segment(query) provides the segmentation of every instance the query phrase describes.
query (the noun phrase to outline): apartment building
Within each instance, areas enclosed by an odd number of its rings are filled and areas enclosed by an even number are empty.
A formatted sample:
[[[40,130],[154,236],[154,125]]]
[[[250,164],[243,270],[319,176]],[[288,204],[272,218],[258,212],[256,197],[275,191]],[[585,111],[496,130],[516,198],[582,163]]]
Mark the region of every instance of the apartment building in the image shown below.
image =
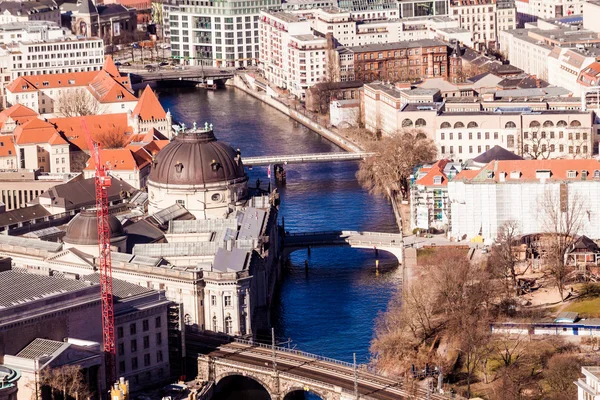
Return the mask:
[[[517,222],[519,235],[535,234],[550,231],[549,226],[552,222],[548,213],[549,209],[582,209],[581,226],[577,233],[593,239],[600,238],[600,211],[593,205],[600,194],[600,163],[592,158],[578,160],[526,160],[492,161],[479,170],[464,170],[448,183],[448,195],[451,206],[450,236],[460,240],[480,237],[486,242],[490,243],[497,237],[499,228],[508,221]]]
[[[410,218],[411,230],[416,228],[424,230],[428,230],[432,228],[438,230],[447,230],[450,220],[450,204],[448,200],[448,181],[461,171],[462,168],[460,164],[450,162],[449,160],[442,159],[431,165],[425,165],[420,167],[415,174],[415,179],[411,186],[410,195]]]
[[[0,3],[0,24],[16,22],[31,21],[50,21],[60,25],[61,21],[60,10],[58,4],[53,0],[42,0],[38,1],[4,1]]]
[[[327,72],[327,40],[322,37],[318,37],[312,34],[309,21],[305,18],[295,14],[283,12],[272,12],[262,11],[260,17],[259,27],[260,35],[260,48],[259,67],[268,81],[278,87],[288,90],[298,98],[304,99],[306,88],[325,80]]]
[[[504,30],[516,28],[516,11],[514,3],[508,2],[497,3],[496,0],[452,0],[450,3],[450,14],[459,20],[461,27],[466,29],[472,33],[474,48],[479,51],[496,48],[498,40],[498,32]]]
[[[5,44],[10,43],[49,40],[56,40],[62,38],[66,35],[64,30],[60,25],[55,22],[47,21],[24,21],[20,22],[13,22],[0,24],[0,43]]]
[[[581,372],[585,377],[578,379],[575,383],[578,388],[578,400],[591,400],[597,398],[600,394],[600,367],[596,366],[584,366],[581,368]]]
[[[364,116],[367,129],[389,135],[399,131],[417,129],[423,132],[435,141],[440,156],[457,161],[465,161],[497,145],[509,150],[525,158],[590,158],[594,153],[594,145],[596,138],[593,120],[593,113],[579,111],[578,103],[568,99],[533,100],[508,97],[486,101],[474,97],[458,98],[446,98],[444,102],[439,101],[439,97],[429,96],[409,102],[403,101],[403,90],[391,87],[382,87],[382,84],[366,84],[364,90]]]
[[[423,40],[350,47],[346,49],[353,54],[354,70],[355,79],[370,82],[377,80],[413,80],[424,77],[436,77],[449,78],[449,57],[451,50],[445,43],[438,40],[424,39]]]
[[[163,14],[165,30],[165,36],[170,39],[172,56],[180,59],[182,63],[190,65],[199,65],[233,67],[257,65],[260,55],[259,17],[261,10],[272,10],[281,8],[281,0],[248,0],[240,1],[227,0],[223,2],[207,2],[195,0],[184,0],[177,5],[169,4],[163,4]]]
[[[548,64],[548,83],[563,87],[569,90],[577,97],[581,96],[582,88],[580,78],[582,72],[590,65],[595,62],[600,55],[600,49],[592,47],[584,49],[574,49],[555,47],[550,53],[547,60]]]
[[[500,51],[509,60],[511,64],[543,80],[548,80],[548,64],[547,59],[554,46],[549,45],[535,37],[529,36],[532,31],[524,29],[515,29],[513,30],[506,30],[499,33]]]
[[[585,0],[530,0],[529,3],[529,10],[528,10],[535,19],[544,19],[546,20],[564,17],[583,14]]]
[[[400,17],[404,19],[408,18],[432,16],[445,16],[449,14],[448,0],[403,0],[398,3],[400,12]]]

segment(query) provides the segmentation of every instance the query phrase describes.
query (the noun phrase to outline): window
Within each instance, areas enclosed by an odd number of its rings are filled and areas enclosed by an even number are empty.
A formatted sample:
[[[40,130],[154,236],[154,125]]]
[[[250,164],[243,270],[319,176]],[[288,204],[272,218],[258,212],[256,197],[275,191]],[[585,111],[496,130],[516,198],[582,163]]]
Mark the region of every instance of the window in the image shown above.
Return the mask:
[[[156,328],[160,328],[161,326],[161,317],[159,316],[158,315],[155,319],[155,326]]]
[[[137,340],[133,339],[135,340],[131,340],[131,352],[136,352],[137,350]]]
[[[462,152],[462,146],[459,146],[458,149],[458,153],[461,154]]]
[[[451,128],[451,127],[450,123],[446,122],[443,122],[440,127],[442,129],[446,129]]]
[[[138,362],[137,357],[133,357],[131,360],[132,368],[132,370],[136,370],[138,367]]]
[[[600,170],[595,170],[594,173],[593,177],[596,179],[600,179]]]
[[[440,140],[445,140],[445,133],[443,132],[441,132],[440,136]]]
[[[477,139],[480,140],[481,140],[481,132],[478,132],[477,135]]]
[[[231,316],[228,315],[225,319],[225,333],[228,334],[232,334],[233,332],[233,322]]]
[[[119,343],[118,346],[118,354],[120,355],[124,355],[125,350],[124,349],[124,345],[123,343]]]
[[[123,338],[124,334],[124,332],[123,327],[118,327],[117,330],[117,337],[119,338]]]
[[[143,339],[143,345],[144,349],[148,349],[150,346],[150,341],[149,336],[144,336]]]
[[[468,123],[467,128],[477,128],[478,126],[478,124],[476,122],[472,121]]]
[[[569,146],[569,154],[573,154],[574,150],[574,147],[573,146]]]
[[[161,345],[162,343],[162,334],[161,332],[157,332],[156,335],[156,345]]]
[[[145,354],[144,357],[144,365],[145,367],[150,366],[151,363],[150,358],[150,354]]]
[[[498,132],[494,132],[494,140],[498,140]]]
[[[567,178],[573,179],[576,178],[577,172],[573,170],[569,170],[571,171],[567,171]]]
[[[469,132],[469,140],[472,140],[473,139],[473,135],[472,132]]]
[[[130,333],[131,335],[135,335],[136,333],[136,323],[132,323],[134,324],[130,324]]]
[[[454,125],[454,127],[455,129],[460,128],[464,128],[464,124],[461,122],[456,122]]]
[[[442,176],[434,176],[434,184],[437,185],[441,185],[442,181]]]
[[[125,373],[125,361],[120,361],[119,364],[119,373]]]
[[[143,325],[143,331],[145,332],[149,330],[149,322],[147,319],[142,321]]]
[[[216,306],[217,304],[216,296],[215,295],[211,295],[211,304],[212,306]]]
[[[157,363],[162,362],[163,360],[163,354],[161,350],[158,350],[156,354],[157,355],[156,359],[157,357]]]
[[[508,121],[505,125],[505,129],[512,129],[516,128],[516,124],[514,122],[510,121]]]
[[[560,144],[562,145],[559,145],[559,152],[564,152],[564,145]]]
[[[452,140],[453,140],[453,132],[450,132],[449,135],[449,139]]]
[[[218,332],[217,319],[217,317],[215,316],[213,316],[212,321],[212,326],[213,324],[212,329],[214,332]]]
[[[469,153],[473,153],[473,146],[469,146]]]
[[[230,307],[232,304],[231,300],[231,296],[224,296],[224,303],[225,307]]]
[[[485,139],[488,140],[489,140],[489,139],[490,135],[489,137],[489,132],[485,132]]]
[[[445,151],[445,146],[441,146],[441,153],[443,154],[447,153]]]

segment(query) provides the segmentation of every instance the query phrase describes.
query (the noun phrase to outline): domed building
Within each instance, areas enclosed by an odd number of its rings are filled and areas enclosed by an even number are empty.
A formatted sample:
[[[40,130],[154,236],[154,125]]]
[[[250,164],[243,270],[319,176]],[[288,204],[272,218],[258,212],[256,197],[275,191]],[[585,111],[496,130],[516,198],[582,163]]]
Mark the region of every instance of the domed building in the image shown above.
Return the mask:
[[[245,173],[240,154],[227,144],[217,140],[211,127],[206,126],[203,128],[183,129],[175,136],[174,140],[162,149],[154,158],[147,185],[149,198],[148,213],[152,214],[175,204],[180,204],[198,219],[209,219],[222,218],[244,205],[248,196],[248,178]]]
[[[63,239],[65,249],[74,248],[94,256],[99,256],[98,243],[97,218],[95,210],[83,210],[71,220],[67,226],[66,233]],[[114,215],[110,215],[108,220],[109,224],[110,240],[111,247],[116,251],[121,252],[126,252],[127,246],[127,236],[120,222]]]

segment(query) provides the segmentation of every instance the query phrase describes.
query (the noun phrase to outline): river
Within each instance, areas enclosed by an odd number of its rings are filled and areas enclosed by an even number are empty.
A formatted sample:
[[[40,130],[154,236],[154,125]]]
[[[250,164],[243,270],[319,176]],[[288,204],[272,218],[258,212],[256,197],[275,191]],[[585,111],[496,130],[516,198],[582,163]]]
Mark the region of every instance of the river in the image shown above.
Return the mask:
[[[275,318],[275,329],[278,342],[284,345],[350,362],[355,352],[359,363],[367,363],[376,317],[383,311],[399,283],[396,267],[380,268],[380,274],[375,270],[375,251],[344,248],[316,248],[308,256],[307,251],[297,251],[291,255],[292,265],[282,282]],[[238,90],[232,88],[216,91],[193,89],[167,89],[159,88],[159,99],[165,109],[170,109],[174,119],[190,126],[194,121],[199,124],[212,123],[216,137],[241,150],[243,156],[250,156],[344,151],[335,145],[258,100]],[[280,223],[283,216],[287,232],[346,229],[398,232],[390,204],[382,198],[369,195],[358,183],[355,176],[358,166],[357,162],[287,165],[287,185],[281,189]],[[264,182],[268,181],[266,167],[257,167],[249,172],[251,185],[259,178]],[[249,392],[234,392],[222,399],[260,399]],[[382,266],[395,265],[395,258],[381,251],[378,256]],[[304,267],[305,259],[309,264],[308,274]]]

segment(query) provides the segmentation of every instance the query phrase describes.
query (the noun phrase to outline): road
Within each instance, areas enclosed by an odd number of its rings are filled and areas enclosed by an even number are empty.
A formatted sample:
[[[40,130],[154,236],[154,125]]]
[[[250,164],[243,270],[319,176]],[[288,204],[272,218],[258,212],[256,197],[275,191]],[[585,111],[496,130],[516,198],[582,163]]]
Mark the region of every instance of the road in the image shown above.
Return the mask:
[[[277,351],[276,356],[277,371],[281,374],[291,374],[308,380],[312,380],[340,387],[352,393],[354,389],[354,373],[351,365],[345,363],[321,360],[313,358],[308,355],[297,354],[291,352]],[[410,399],[410,393],[403,388],[401,383],[366,371],[364,365],[358,369],[358,390],[360,394],[374,399],[391,400]],[[222,359],[263,368],[272,369],[272,351],[267,347],[255,347],[233,342],[222,347],[209,355]],[[424,399],[428,396],[424,388],[416,387],[415,393],[417,398]],[[430,394],[430,399],[436,400],[449,399],[441,394]]]

